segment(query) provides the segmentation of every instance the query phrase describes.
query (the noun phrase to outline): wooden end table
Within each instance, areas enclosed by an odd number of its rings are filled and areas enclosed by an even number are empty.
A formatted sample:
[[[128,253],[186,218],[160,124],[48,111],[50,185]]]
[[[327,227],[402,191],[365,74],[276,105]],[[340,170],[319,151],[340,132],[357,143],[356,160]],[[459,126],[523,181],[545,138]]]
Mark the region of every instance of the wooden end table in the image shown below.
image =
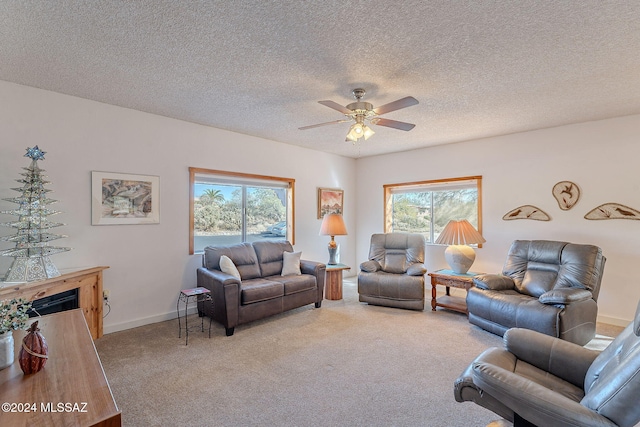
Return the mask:
[[[463,313],[468,315],[468,312],[465,298],[450,295],[450,287],[462,288],[468,291],[473,285],[473,277],[483,273],[469,272],[465,274],[459,274],[447,269],[443,269],[427,274],[431,277],[432,293],[432,298],[431,303],[432,311],[436,311],[437,306]],[[438,299],[436,297],[436,285],[446,286],[446,294]]]
[[[350,270],[350,267],[344,264],[335,264],[331,265],[327,264],[326,266],[325,287],[325,298],[329,300],[338,300],[342,299],[342,287],[343,283],[342,272],[344,270]]]

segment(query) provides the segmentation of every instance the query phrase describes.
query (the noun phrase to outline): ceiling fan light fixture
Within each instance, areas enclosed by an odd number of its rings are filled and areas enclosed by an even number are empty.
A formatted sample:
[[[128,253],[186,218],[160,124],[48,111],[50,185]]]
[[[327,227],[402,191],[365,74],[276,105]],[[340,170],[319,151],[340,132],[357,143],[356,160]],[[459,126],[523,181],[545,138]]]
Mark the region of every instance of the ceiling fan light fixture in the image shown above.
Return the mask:
[[[363,136],[366,141],[369,137],[370,137],[376,133],[372,130],[372,129],[365,125],[363,125]]]
[[[352,92],[356,100],[345,107],[333,101],[327,100],[317,102],[342,113],[346,118],[339,120],[301,127],[298,129],[303,130],[331,124],[348,122],[352,120],[356,122],[351,125],[346,136],[345,142],[352,142],[355,144],[362,136],[366,140],[376,133],[364,123],[367,121],[372,124],[396,129],[405,131],[409,131],[415,127],[414,124],[378,117],[379,115],[415,105],[419,103],[415,98],[408,96],[375,108],[371,103],[361,101],[365,94],[365,90],[361,88],[356,88]]]
[[[346,137],[346,141],[357,142],[357,140],[363,137],[366,141],[370,137],[376,133],[369,127],[364,124],[361,120],[357,120],[359,121],[351,126],[348,133]]]
[[[349,132],[346,137],[345,142],[351,142],[355,145],[356,141],[357,143],[357,138],[353,138]]]

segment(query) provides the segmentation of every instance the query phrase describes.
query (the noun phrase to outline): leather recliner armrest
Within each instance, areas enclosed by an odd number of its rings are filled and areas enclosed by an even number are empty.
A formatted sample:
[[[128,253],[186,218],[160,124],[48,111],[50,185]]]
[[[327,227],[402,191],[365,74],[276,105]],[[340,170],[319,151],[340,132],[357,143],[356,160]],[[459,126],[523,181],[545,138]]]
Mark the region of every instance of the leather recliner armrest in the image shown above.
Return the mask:
[[[481,289],[486,290],[506,290],[515,288],[515,283],[510,277],[502,275],[494,274],[483,274],[474,277],[473,281],[475,286]]]
[[[364,262],[360,264],[360,270],[364,272],[374,272],[378,271],[382,269],[381,265],[376,261],[374,260],[370,260]]]
[[[544,293],[539,297],[539,301],[544,304],[552,305],[559,304],[566,305],[572,303],[589,300],[593,298],[591,291],[586,289],[574,288],[559,288],[557,289],[553,289]]]
[[[506,350],[513,354],[519,359],[571,383],[584,389],[584,381],[587,371],[600,352],[587,349],[574,343],[546,335],[532,330],[520,328],[512,328],[505,333],[503,338]]]
[[[495,364],[480,361],[472,363],[474,383],[482,390],[507,406],[528,421],[540,426],[551,425],[602,426],[615,426],[615,424],[607,418],[571,399],[539,384],[529,379]]]
[[[414,263],[407,268],[406,274],[410,276],[423,276],[427,271],[426,267],[422,264],[418,263]]]

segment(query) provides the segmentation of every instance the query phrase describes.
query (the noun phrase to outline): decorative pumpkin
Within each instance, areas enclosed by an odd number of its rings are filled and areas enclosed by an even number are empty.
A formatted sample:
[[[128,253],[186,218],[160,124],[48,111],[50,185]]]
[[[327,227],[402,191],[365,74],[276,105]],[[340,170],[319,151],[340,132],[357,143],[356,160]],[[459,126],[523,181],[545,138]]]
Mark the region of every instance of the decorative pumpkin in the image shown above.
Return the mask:
[[[38,327],[38,321],[35,321],[30,327],[27,334],[22,341],[22,346],[19,353],[19,362],[24,374],[31,374],[40,371],[45,365],[48,358],[48,346]]]

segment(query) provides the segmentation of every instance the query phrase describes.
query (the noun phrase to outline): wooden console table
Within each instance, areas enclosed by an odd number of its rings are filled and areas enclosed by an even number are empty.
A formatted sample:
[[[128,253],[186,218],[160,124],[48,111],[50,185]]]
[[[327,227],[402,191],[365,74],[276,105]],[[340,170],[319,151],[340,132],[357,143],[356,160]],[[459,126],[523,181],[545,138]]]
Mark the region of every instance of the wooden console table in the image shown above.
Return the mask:
[[[57,277],[40,281],[24,283],[10,283],[0,282],[0,286],[4,285],[0,290],[0,300],[16,298],[24,298],[31,301],[73,289],[78,289],[78,306],[83,312],[92,337],[96,339],[103,335],[103,286],[102,271],[110,267],[104,266],[96,267],[69,272]]]
[[[0,370],[0,401],[3,405],[3,409],[0,413],[0,425],[17,427],[28,426],[84,426],[117,427],[121,426],[121,413],[116,404],[81,310],[75,309],[31,319],[38,320],[38,326],[47,341],[49,358],[41,371],[28,375],[24,375],[17,359],[25,331],[14,331],[16,361],[6,369]]]

